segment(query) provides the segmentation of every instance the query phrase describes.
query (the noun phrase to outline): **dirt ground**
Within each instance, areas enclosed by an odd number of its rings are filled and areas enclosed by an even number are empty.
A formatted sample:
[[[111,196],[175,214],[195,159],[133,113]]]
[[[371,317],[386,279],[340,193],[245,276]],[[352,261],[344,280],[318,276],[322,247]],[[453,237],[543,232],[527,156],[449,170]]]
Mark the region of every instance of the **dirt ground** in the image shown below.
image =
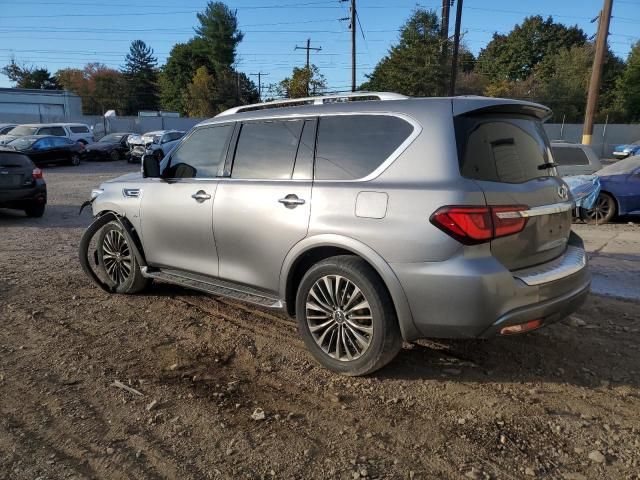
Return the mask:
[[[592,294],[584,307],[569,320],[524,336],[480,341],[423,341],[407,346],[390,366],[370,377],[354,379],[334,375],[315,365],[298,337],[295,323],[280,314],[158,283],[142,296],[109,295],[89,283],[77,261],[77,243],[91,215],[77,216],[77,208],[93,185],[135,167],[109,163],[45,169],[51,199],[43,219],[29,219],[7,210],[0,211],[0,479],[278,478],[509,479],[640,479],[640,310],[637,302]],[[264,410],[264,420],[251,418],[257,408]],[[143,395],[112,385],[118,381]]]

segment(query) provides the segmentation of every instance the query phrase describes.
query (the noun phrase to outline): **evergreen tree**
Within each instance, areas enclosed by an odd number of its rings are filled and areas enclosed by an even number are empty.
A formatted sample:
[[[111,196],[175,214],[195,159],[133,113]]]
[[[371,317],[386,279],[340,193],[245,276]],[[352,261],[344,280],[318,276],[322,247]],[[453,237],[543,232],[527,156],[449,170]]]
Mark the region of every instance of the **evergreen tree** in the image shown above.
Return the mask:
[[[196,14],[201,26],[195,28],[196,35],[206,42],[210,53],[210,66],[217,70],[231,67],[235,63],[236,47],[243,38],[243,34],[238,28],[238,24],[236,12],[230,10],[223,2],[208,2],[204,12]]]
[[[129,53],[125,56],[125,64],[122,71],[127,81],[128,89],[127,95],[128,105],[127,109],[129,114],[135,115],[141,110],[157,110],[159,104],[157,78],[158,73],[156,68],[157,60],[151,47],[147,46],[145,42],[141,40],[134,40],[131,44]]]

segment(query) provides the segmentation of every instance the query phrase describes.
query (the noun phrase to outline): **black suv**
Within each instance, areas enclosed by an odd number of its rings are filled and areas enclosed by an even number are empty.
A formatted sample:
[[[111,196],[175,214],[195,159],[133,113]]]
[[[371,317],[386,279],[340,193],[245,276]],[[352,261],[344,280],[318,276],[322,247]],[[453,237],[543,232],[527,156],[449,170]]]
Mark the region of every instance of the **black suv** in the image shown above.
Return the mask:
[[[37,168],[28,156],[14,150],[0,148],[0,208],[23,209],[28,217],[40,217],[44,214],[47,197],[46,184],[41,170]]]

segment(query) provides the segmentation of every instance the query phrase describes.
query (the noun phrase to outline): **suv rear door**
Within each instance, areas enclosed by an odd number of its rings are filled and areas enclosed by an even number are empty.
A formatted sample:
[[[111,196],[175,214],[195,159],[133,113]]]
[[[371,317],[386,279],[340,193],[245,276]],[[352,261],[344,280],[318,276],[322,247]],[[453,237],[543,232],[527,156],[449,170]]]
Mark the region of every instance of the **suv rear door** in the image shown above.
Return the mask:
[[[494,239],[491,243],[492,254],[508,269],[513,270],[547,262],[561,255],[565,251],[571,230],[572,215],[568,187],[556,174],[548,140],[539,118],[523,108],[519,113],[517,106],[510,106],[509,110],[474,111],[455,117],[455,124],[461,175],[477,182],[484,194],[488,206],[513,207],[511,214],[526,217],[526,224],[520,233]],[[512,212],[519,209],[523,211],[517,213]]]
[[[32,177],[34,166],[28,156],[13,152],[0,152],[0,202],[2,199],[2,191],[11,190],[22,188],[26,185],[31,186],[32,182]]]
[[[220,277],[226,279],[272,292],[278,291],[280,273],[285,256],[294,245],[306,236],[310,216],[313,160],[316,123],[315,119],[297,119],[293,120],[273,120],[242,122],[237,139],[232,146],[233,163],[228,166],[227,177],[220,180],[214,204],[214,233],[219,254]]]

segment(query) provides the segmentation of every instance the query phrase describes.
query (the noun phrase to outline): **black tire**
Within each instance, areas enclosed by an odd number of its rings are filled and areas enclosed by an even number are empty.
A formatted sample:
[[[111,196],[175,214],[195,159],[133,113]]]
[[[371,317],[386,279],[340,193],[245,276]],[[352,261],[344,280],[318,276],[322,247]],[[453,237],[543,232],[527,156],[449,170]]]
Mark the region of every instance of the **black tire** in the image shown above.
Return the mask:
[[[69,161],[72,166],[79,166],[80,164],[80,155],[76,153],[72,153],[70,157]]]
[[[367,375],[381,368],[391,361],[401,349],[402,340],[395,311],[389,294],[379,275],[362,259],[356,256],[344,255],[326,259],[312,266],[305,274],[298,288],[296,299],[296,315],[300,334],[312,355],[324,367],[335,372],[350,376]],[[317,290],[333,277],[335,281],[334,287],[339,292],[319,309],[307,307],[307,300],[310,295],[323,293]],[[321,313],[322,308],[329,313],[325,308],[334,298],[338,300],[332,304],[333,314]],[[359,336],[369,342],[367,346],[357,345]],[[320,329],[321,324],[325,324],[333,320],[331,327]],[[355,310],[352,308],[365,303],[367,307]],[[350,289],[349,284],[355,286],[360,292]],[[307,315],[308,310],[319,315]],[[339,359],[342,352],[346,358]],[[331,347],[335,338],[335,348]],[[311,327],[316,327],[313,334]],[[357,323],[365,319],[365,323]],[[315,293],[310,293],[313,287]],[[330,290],[325,288],[325,293]]]
[[[154,152],[155,159],[156,158],[158,162],[159,163],[160,163],[164,157],[164,152],[160,149],[159,149]]]
[[[43,216],[45,211],[45,204],[32,204],[25,208],[25,214],[29,217],[34,218],[38,218]]]
[[[109,155],[111,161],[116,161],[120,160],[120,153],[116,150],[112,150]]]
[[[118,293],[127,294],[132,294],[137,293],[145,289],[150,284],[150,279],[144,277],[141,272],[139,265],[133,251],[128,244],[127,237],[121,225],[116,221],[111,221],[104,226],[98,234],[97,243],[97,248],[98,264],[101,269],[106,282]],[[117,238],[124,243],[116,245],[112,239]],[[120,253],[116,259],[113,253]]]
[[[591,209],[580,209],[580,214],[581,218],[585,223],[592,224],[606,224],[614,218],[617,212],[617,207],[615,199],[610,194],[603,192],[601,192],[596,200],[595,206]]]

